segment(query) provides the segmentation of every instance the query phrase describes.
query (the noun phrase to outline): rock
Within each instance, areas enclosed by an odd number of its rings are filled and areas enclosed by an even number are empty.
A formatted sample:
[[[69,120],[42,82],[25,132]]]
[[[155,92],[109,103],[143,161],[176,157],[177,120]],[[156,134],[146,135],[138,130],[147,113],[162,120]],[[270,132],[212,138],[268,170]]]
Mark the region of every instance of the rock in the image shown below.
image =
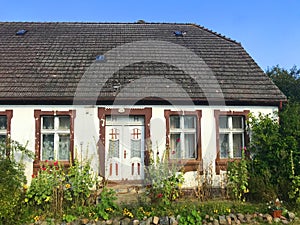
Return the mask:
[[[152,222],[153,224],[157,225],[159,222],[159,217],[155,216],[154,215]]]
[[[85,225],[88,224],[89,220],[90,219],[84,218],[82,219],[81,220],[81,224]]]
[[[219,217],[219,224],[222,225],[226,225],[227,223],[226,219],[224,215],[220,216]]]
[[[112,223],[112,225],[120,225],[120,219],[114,219]]]
[[[226,216],[226,220],[228,225],[231,225],[232,224],[232,220],[230,216]]]
[[[233,220],[236,221],[237,219],[236,215],[232,213],[231,212],[228,216]]]
[[[245,217],[246,222],[249,223],[250,223],[253,217],[252,215],[248,214],[246,214]]]
[[[113,221],[112,219],[108,220],[106,222],[107,225],[112,225]]]
[[[131,220],[128,218],[123,218],[125,219],[121,220],[121,224],[124,225],[129,225]]]
[[[172,225],[178,225],[178,223],[176,219],[174,218],[176,217],[171,216],[169,219],[169,224]]]
[[[245,217],[242,213],[238,213],[237,216],[238,219],[242,222],[243,222]]]
[[[274,218],[274,220],[272,220],[276,223],[279,223],[281,221],[280,218]]]
[[[295,218],[295,214],[292,212],[288,212],[288,217],[290,220],[294,220]]]
[[[272,224],[273,220],[273,217],[269,214],[265,214],[265,216],[264,216],[268,223],[271,224]]]
[[[147,219],[146,219],[145,223],[146,221],[145,225],[151,225],[152,221],[152,217],[150,217]]]
[[[136,220],[136,219],[132,221],[132,225],[139,225],[140,224],[139,220]]]
[[[280,221],[284,224],[289,224],[289,221],[287,220],[282,220]]]
[[[214,219],[213,224],[214,225],[219,225],[219,221],[216,219]]]
[[[166,216],[162,217],[160,217],[159,222],[160,225],[169,225],[169,218]]]
[[[106,222],[101,220],[100,222],[100,220],[96,222],[96,225],[106,225]]]

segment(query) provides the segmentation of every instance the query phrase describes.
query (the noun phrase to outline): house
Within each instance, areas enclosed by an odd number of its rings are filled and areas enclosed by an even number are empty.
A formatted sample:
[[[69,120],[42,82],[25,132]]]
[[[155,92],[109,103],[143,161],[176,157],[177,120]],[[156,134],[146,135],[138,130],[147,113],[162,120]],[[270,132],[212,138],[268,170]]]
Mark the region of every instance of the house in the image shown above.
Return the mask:
[[[144,168],[148,166],[151,153],[161,158],[165,155],[184,168],[187,186],[195,185],[195,174],[198,168],[202,172],[210,163],[216,176],[226,170],[226,164],[229,158],[240,158],[242,149],[247,144],[246,121],[248,113],[275,113],[286,98],[265,74],[239,43],[205,28],[194,24],[152,23],[54,23],[0,22],[0,134],[2,139],[8,136],[22,144],[28,143],[27,148],[35,153],[34,161],[26,161],[26,174],[29,181],[45,161],[53,162],[57,159],[63,166],[68,166],[71,160],[90,160],[93,169],[110,180],[117,181],[141,182],[144,178]]]

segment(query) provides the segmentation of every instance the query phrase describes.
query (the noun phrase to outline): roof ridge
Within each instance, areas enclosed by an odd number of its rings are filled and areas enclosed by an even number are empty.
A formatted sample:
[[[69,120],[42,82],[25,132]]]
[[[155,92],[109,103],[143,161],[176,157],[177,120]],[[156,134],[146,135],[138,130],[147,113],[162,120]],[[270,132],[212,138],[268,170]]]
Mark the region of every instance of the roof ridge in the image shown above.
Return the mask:
[[[201,25],[200,25],[193,23],[188,24],[204,30],[217,36],[222,38],[223,39],[234,43],[240,45],[238,46],[242,46],[241,43],[242,42],[239,42],[224,35],[220,33],[218,33]]]

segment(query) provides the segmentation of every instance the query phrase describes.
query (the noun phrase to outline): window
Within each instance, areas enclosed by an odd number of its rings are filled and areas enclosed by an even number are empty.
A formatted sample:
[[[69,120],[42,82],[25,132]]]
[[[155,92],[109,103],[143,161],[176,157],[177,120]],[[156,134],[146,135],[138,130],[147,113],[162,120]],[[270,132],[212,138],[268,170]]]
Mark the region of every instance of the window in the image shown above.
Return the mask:
[[[166,127],[167,135],[166,133],[167,139],[166,141],[169,148],[169,156],[170,160],[176,160],[184,166],[185,171],[195,171],[200,168],[202,170],[201,140],[200,138],[201,136],[201,125],[200,123],[202,114],[200,110],[194,111],[179,112],[167,110],[165,110]]]
[[[11,110],[8,110],[4,111],[0,111],[0,141],[2,141],[6,139],[7,135],[10,135],[11,124],[11,120],[13,115],[13,111]]]
[[[11,120],[13,115],[13,111],[11,110],[7,110],[5,111],[0,111],[0,143],[7,145],[6,144],[5,140],[6,141],[8,136],[10,135],[11,129]],[[0,149],[0,155],[7,154],[9,154],[10,153],[6,151],[6,148],[2,148],[4,149]],[[4,147],[3,144],[2,146]]]
[[[241,151],[244,146],[245,146],[244,133],[244,117],[242,116],[220,116],[219,119],[219,140],[220,158],[241,158]]]
[[[174,115],[169,117],[170,123],[170,158],[176,158],[189,159],[193,158],[193,159],[197,158],[197,147],[196,140],[197,136],[196,129],[197,129],[196,122],[196,116],[190,115]]]
[[[34,114],[36,122],[36,139],[35,152],[36,156],[34,162],[34,172],[35,174],[40,166],[40,162],[48,160],[49,162],[59,160],[63,165],[67,166],[70,164],[70,160],[73,160],[74,134],[74,124],[75,112],[74,110],[64,111],[47,111],[35,110]]]
[[[249,113],[248,109],[242,112],[222,112],[218,110],[215,110],[216,129],[217,143],[217,153],[216,166],[217,174],[219,174],[221,170],[226,170],[228,160],[233,159],[237,159],[241,158],[242,150],[248,141],[248,137],[245,130],[245,121]]]
[[[41,127],[41,160],[57,160],[61,161],[70,159],[70,116],[42,116],[41,119],[42,126]]]

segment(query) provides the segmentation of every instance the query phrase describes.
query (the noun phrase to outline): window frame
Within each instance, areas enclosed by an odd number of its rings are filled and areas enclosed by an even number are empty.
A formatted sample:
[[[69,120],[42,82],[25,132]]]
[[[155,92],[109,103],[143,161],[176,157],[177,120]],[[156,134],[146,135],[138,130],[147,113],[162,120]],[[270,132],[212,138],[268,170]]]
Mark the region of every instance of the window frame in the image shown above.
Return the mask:
[[[219,175],[221,170],[227,171],[227,166],[229,161],[240,160],[240,158],[221,158],[220,149],[220,144],[219,146],[220,140],[220,133],[219,120],[220,116],[226,116],[230,117],[235,116],[240,116],[244,117],[244,122],[243,126],[244,134],[244,145],[246,146],[249,142],[249,136],[246,131],[246,122],[249,116],[250,110],[238,111],[226,111],[214,110],[215,121],[216,131],[216,157],[215,164],[216,174]],[[234,133],[233,130],[232,133]]]
[[[5,130],[6,130],[6,137],[9,137],[11,134],[11,120],[13,116],[13,110],[7,110],[3,111],[0,111],[0,116],[6,116],[7,122],[7,126]]]
[[[45,116],[69,116],[70,118],[70,153],[71,158],[68,160],[61,160],[59,161],[61,165],[65,167],[69,167],[72,161],[73,163],[74,159],[74,121],[76,116],[76,112],[75,110],[63,111],[48,111],[34,110],[35,124],[35,158],[33,164],[33,170],[34,174],[37,174],[37,172],[42,165],[46,160],[42,160],[41,151],[41,147],[42,123],[42,117]],[[54,163],[54,159],[53,161],[49,160],[47,160],[49,165],[55,164]]]
[[[196,150],[197,156],[195,159],[189,158],[191,159],[174,159],[168,158],[171,163],[176,161],[176,163],[178,163],[183,166],[184,170],[184,172],[195,171],[200,170],[201,173],[203,173],[203,161],[202,157],[201,140],[201,126],[202,110],[188,111],[178,111],[164,110],[164,115],[166,123],[166,145],[168,149],[170,145],[170,117],[173,116],[196,116]]]

